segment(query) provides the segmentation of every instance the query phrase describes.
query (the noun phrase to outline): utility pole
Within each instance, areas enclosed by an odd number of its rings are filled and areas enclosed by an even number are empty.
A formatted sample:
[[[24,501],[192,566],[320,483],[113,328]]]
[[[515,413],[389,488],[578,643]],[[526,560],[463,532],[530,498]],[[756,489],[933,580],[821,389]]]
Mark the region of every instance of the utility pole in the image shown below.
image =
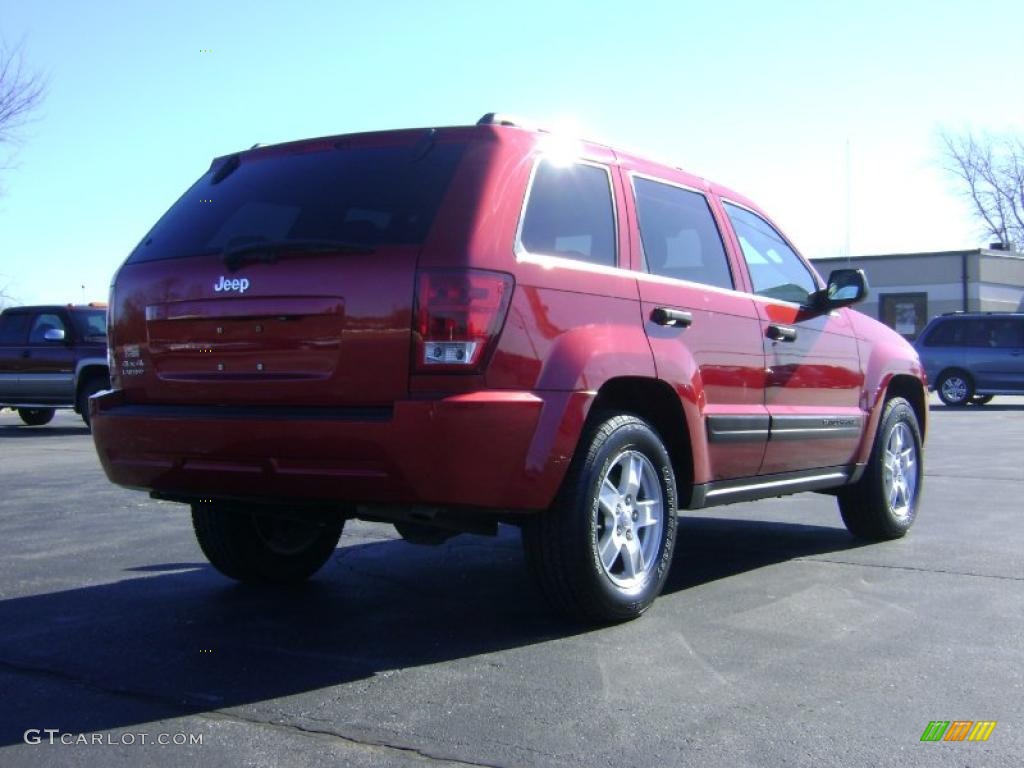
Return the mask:
[[[851,256],[850,237],[851,239],[851,171],[850,148],[850,140],[848,137],[846,141],[845,152],[846,188],[845,193],[845,254],[849,263]]]

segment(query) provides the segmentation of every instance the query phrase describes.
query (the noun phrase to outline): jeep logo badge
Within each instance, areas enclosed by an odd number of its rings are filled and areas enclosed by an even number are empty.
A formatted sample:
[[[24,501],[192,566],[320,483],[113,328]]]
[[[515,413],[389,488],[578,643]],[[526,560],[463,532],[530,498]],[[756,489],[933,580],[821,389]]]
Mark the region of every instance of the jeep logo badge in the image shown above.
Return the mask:
[[[215,292],[220,292],[237,291],[242,294],[250,287],[250,281],[246,278],[240,278],[228,279],[221,275],[219,281],[214,284],[213,288]]]

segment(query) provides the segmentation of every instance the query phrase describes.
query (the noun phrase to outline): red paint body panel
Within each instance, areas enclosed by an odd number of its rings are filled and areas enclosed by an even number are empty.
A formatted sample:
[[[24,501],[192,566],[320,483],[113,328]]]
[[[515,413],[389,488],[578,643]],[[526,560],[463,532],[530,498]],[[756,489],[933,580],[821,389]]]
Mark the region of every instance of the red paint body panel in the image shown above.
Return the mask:
[[[126,264],[114,280],[110,327],[114,392],[92,400],[94,437],[104,470],[114,482],[182,498],[215,496],[259,500],[448,505],[489,510],[540,510],[550,505],[561,484],[595,398],[615,378],[664,383],[677,399],[684,419],[658,428],[685,436],[692,454],[692,479],[697,484],[866,461],[887,385],[895,375],[923,378],[914,350],[889,330],[847,309],[818,317],[802,317],[795,306],[754,296],[740,247],[720,198],[758,209],[740,195],[687,173],[594,144],[578,143],[578,157],[608,169],[615,216],[616,261],[612,267],[525,252],[516,240],[534,168],[552,140],[551,135],[513,127],[438,128],[429,141],[466,144],[428,232],[418,245],[383,245],[371,253],[294,253],[273,263],[250,263],[232,273],[217,255]],[[413,365],[418,272],[464,269],[511,274],[515,284],[502,323],[479,368],[437,374]],[[655,177],[705,194],[725,247],[736,289],[726,290],[645,274],[630,173]],[[801,424],[800,419],[857,419],[857,436],[775,441],[767,435],[733,442],[709,442],[707,421],[715,416]],[[350,147],[420,147],[424,131],[397,131],[320,139],[239,153],[243,163]],[[690,312],[694,322],[687,328],[658,325],[650,318],[657,307]],[[769,323],[793,325],[799,337],[786,345],[766,338]],[[246,289],[216,290],[218,283],[245,277]]]
[[[758,308],[761,317],[768,375],[766,381],[765,400],[768,412],[774,417],[850,417],[862,422],[865,415],[861,408],[861,394],[864,382],[857,344],[846,310],[808,318],[792,306],[759,301]],[[852,461],[859,442],[859,435],[849,437],[770,441],[760,473],[767,474],[830,466],[847,465]],[[779,323],[796,328],[798,338],[791,342],[773,341],[766,336],[769,323]]]
[[[550,502],[546,489],[557,485],[572,454],[590,399],[585,393],[484,392],[435,400],[406,400],[395,402],[392,415],[385,420],[251,417],[239,420],[210,414],[166,416],[124,403],[123,393],[113,392],[93,399],[94,433],[102,466],[115,483],[167,493],[281,500],[458,505],[502,509],[541,509]]]

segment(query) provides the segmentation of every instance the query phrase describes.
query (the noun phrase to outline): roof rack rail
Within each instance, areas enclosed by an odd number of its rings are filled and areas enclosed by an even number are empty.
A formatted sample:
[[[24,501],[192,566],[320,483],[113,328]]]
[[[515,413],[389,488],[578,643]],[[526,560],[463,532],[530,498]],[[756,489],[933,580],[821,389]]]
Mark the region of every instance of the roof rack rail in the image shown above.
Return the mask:
[[[476,125],[496,125],[518,127],[525,127],[526,122],[514,116],[503,113],[491,112],[485,114],[477,121]]]

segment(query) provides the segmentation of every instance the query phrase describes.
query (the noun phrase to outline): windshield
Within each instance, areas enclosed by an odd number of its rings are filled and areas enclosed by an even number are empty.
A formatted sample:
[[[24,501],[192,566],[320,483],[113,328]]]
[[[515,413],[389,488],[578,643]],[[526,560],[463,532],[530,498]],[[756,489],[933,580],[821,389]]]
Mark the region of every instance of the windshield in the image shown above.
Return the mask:
[[[332,148],[303,153],[236,156],[203,175],[161,219],[128,258],[131,263],[223,252],[236,244],[255,241],[332,240],[369,248],[380,244],[420,244],[425,238],[464,148],[463,144],[418,144],[403,146]]]

